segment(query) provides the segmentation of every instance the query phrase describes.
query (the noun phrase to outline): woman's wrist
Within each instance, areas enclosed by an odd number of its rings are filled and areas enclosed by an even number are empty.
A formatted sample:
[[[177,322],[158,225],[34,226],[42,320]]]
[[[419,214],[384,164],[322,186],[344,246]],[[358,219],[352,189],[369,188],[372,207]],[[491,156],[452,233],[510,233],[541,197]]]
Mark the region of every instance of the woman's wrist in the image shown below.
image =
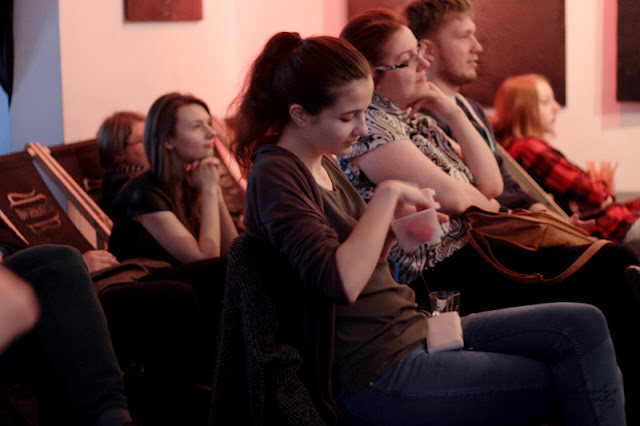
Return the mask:
[[[390,201],[397,202],[399,195],[399,188],[397,184],[399,182],[392,180],[388,180],[384,181],[377,185],[374,194],[375,196],[376,194],[381,197],[388,197]]]
[[[212,186],[208,186],[201,188],[201,195],[202,197],[206,197],[217,198],[220,192],[219,191],[220,189],[218,185],[210,185]]]
[[[462,109],[457,104],[453,103],[450,107],[447,112],[443,112],[443,114],[452,124],[458,122],[468,119],[466,115]]]

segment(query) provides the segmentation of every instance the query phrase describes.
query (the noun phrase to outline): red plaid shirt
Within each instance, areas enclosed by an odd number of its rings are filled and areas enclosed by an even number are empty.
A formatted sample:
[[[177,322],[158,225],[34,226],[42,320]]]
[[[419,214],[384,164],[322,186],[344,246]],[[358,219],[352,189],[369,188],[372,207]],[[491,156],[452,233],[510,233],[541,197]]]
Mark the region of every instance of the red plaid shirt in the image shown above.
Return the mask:
[[[508,151],[536,181],[560,203],[566,205],[570,202],[576,202],[585,211],[598,209],[608,197],[616,198],[605,183],[593,179],[582,169],[568,161],[564,155],[552,147],[546,142],[537,138],[524,138],[515,140],[509,147]],[[612,204],[596,217],[596,225],[588,230],[592,235],[618,242],[622,240],[630,227],[639,216],[640,200],[636,200],[625,204]]]

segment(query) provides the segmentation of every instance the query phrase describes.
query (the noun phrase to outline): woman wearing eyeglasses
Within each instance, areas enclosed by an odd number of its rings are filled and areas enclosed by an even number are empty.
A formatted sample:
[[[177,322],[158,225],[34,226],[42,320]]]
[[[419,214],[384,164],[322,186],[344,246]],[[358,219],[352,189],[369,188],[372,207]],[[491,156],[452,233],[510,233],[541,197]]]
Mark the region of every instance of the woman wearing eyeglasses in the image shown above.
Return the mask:
[[[430,65],[428,59],[423,56],[424,50],[400,16],[386,10],[373,9],[351,19],[340,36],[350,42],[364,54],[374,69],[374,96],[366,116],[370,135],[360,139],[350,154],[339,159],[342,169],[366,200],[370,198],[377,183],[390,179],[401,179],[417,183],[421,187],[434,188],[442,210],[454,218],[444,225],[445,236],[440,244],[427,248],[422,246],[417,253],[405,253],[395,246],[390,260],[399,263],[399,280],[407,284],[419,277],[425,267],[434,267],[438,261],[447,258],[466,245],[465,233],[461,221],[456,218],[472,204],[488,211],[498,211],[499,203],[493,198],[501,194],[503,185],[499,169],[491,151],[460,108],[427,79],[425,71]],[[421,106],[426,106],[443,114],[451,121],[459,144],[449,139],[430,117],[415,113]]]
[[[99,129],[96,138],[99,149],[100,162],[106,172],[102,185],[102,196],[100,200],[100,207],[111,217],[112,213],[111,209],[114,198],[129,180],[149,168],[149,164],[143,147],[143,138],[145,115],[135,112],[121,111],[115,113],[104,120]]]

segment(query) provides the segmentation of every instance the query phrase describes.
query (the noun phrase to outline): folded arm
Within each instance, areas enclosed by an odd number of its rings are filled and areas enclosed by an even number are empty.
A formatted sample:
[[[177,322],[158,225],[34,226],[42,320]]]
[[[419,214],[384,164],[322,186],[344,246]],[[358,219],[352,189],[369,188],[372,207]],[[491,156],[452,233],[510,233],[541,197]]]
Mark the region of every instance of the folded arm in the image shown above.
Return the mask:
[[[260,162],[255,165],[249,184],[247,207],[247,232],[251,235],[268,239],[270,243],[292,266],[300,275],[303,281],[320,289],[326,296],[339,303],[350,303],[355,301],[370,278],[381,255],[388,236],[389,226],[398,205],[403,203],[415,205],[419,208],[426,208],[428,201],[417,187],[401,182],[386,182],[378,187],[369,204],[349,234],[342,237],[331,227],[322,210],[322,199],[313,177],[284,162]],[[363,202],[359,198],[353,202]]]
[[[499,205],[495,199],[487,197],[473,185],[456,179],[450,176],[442,170],[428,158],[409,140],[395,140],[380,146],[352,160],[373,182],[378,183],[392,179],[402,180],[414,183],[421,188],[430,187],[436,190],[436,199],[440,202],[442,211],[453,216],[457,216],[466,210],[469,206],[474,205],[488,211],[495,211],[499,210]]]
[[[456,105],[456,109],[449,113],[447,117],[461,149],[461,157],[476,179],[478,190],[488,198],[494,198],[499,196],[503,190],[503,182],[501,173],[493,153],[469,120],[460,107]]]
[[[460,150],[459,154],[476,179],[477,189],[488,198],[495,198],[503,192],[503,183],[501,174],[497,163],[494,154],[463,111],[451,98],[447,96],[433,83],[429,82],[429,95],[418,101],[412,106],[411,111],[417,111],[424,106],[441,114],[448,120],[451,130],[456,137]]]

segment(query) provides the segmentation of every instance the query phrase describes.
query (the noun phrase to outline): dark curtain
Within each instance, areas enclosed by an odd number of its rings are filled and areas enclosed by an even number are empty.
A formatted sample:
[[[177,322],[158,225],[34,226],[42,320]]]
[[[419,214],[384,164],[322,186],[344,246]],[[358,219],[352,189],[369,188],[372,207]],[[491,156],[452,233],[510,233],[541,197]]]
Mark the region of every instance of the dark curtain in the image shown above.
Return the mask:
[[[13,0],[2,0],[0,3],[0,25],[1,29],[0,36],[0,84],[7,94],[10,104],[12,95],[13,81],[14,51],[13,38]]]

